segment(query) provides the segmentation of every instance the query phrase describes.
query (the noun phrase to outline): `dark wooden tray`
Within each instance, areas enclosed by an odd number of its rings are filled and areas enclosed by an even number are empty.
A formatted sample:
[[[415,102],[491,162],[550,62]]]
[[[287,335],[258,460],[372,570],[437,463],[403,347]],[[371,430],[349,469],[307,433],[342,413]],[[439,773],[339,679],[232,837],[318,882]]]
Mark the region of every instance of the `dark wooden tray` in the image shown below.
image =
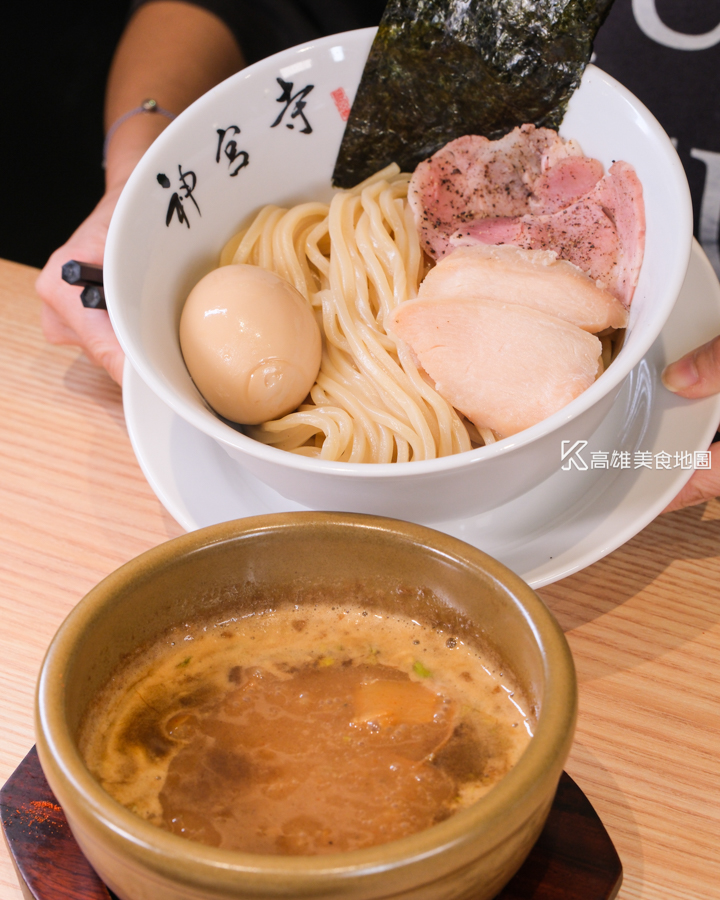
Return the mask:
[[[47,783],[33,748],[0,791],[0,807],[3,831],[25,896],[32,900],[117,900],[96,874],[82,854],[71,833],[64,815]],[[584,793],[567,774],[563,773],[549,817],[541,836],[524,864],[512,880],[498,896],[497,900],[614,900],[622,881],[622,865],[608,834]]]

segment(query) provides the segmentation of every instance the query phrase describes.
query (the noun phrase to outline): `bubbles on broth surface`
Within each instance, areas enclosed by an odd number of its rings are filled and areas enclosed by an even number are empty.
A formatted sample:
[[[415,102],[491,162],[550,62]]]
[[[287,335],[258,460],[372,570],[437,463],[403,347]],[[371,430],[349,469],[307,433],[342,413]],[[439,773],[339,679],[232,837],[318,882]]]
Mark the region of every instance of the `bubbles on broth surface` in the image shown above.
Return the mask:
[[[94,775],[111,795],[140,816],[173,833],[217,847],[269,854],[315,855],[358,849],[394,840],[432,826],[483,796],[515,763],[531,738],[530,704],[506,670],[466,638],[415,620],[370,608],[288,605],[273,611],[194,622],[169,631],[116,674],[82,722],[81,751]]]

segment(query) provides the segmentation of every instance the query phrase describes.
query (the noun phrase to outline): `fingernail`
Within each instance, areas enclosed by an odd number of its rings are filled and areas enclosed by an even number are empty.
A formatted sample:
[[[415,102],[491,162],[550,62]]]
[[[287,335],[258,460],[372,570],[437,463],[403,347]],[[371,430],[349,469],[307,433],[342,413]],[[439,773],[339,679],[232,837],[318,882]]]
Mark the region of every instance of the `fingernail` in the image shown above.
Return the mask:
[[[679,392],[687,389],[696,384],[701,379],[698,370],[693,353],[667,366],[662,375],[662,381],[666,388],[673,392]]]

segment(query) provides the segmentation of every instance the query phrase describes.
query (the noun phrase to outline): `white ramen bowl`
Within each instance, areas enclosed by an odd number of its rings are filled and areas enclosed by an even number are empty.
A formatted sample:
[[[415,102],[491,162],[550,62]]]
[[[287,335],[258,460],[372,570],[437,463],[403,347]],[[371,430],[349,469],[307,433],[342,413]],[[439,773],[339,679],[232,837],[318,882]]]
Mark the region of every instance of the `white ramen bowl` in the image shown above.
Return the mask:
[[[344,128],[348,99],[353,99],[375,31],[367,29],[324,38],[280,53],[248,67],[208,92],[172,122],[143,157],[125,187],[110,226],[105,257],[105,280],[108,310],[120,343],[136,372],[175,413],[219,443],[229,456],[276,492],[309,508],[372,513],[425,522],[440,521],[493,509],[531,489],[558,470],[563,449],[591,436],[610,409],[627,375],[646,353],[666,322],[683,282],[691,248],[692,214],[687,182],[677,154],[659,123],[634,96],[598,68],[589,65],[569,107],[560,134],[577,139],[585,152],[608,167],[619,158],[633,164],[643,185],[647,220],[646,251],[623,348],[608,370],[582,395],[543,422],[496,444],[442,459],[396,464],[349,464],[303,457],[258,443],[219,419],[203,400],[185,368],[177,328],[183,303],[194,284],[217,264],[221,248],[251,214],[269,202],[285,206],[313,199],[328,200],[332,194],[331,177]],[[298,99],[306,104],[296,116]]]

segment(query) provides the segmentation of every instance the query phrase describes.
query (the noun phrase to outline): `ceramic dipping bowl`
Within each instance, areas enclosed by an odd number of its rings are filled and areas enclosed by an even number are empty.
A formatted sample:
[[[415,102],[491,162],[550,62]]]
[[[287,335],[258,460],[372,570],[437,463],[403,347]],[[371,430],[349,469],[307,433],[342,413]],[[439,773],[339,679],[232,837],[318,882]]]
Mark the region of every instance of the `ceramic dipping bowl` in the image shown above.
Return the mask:
[[[647,223],[646,252],[622,349],[607,371],[579,397],[547,419],[522,432],[491,445],[434,460],[381,464],[335,462],[302,456],[257,442],[218,417],[203,400],[184,365],[178,334],[181,309],[193,285],[218,264],[221,248],[249,217],[266,204],[288,206],[310,200],[328,201],[332,195],[331,177],[349,109],[375,32],[369,29],[328,37],[288,50],[250,66],[208,92],[173,121],[147,152],[127,183],[111,223],[104,260],[107,303],[111,321],[130,363],[146,384],[180,417],[215,440],[237,464],[281,495],[311,509],[331,509],[385,515],[427,523],[464,517],[494,508],[530,490],[559,469],[563,444],[589,438],[609,412],[628,374],[644,356],[665,324],[684,280],[692,241],[692,214],[687,181],[673,145],[657,121],[635,97],[595,66],[588,66],[559,132],[578,141],[585,154],[600,159],[606,170],[618,158],[633,164],[643,185]],[[292,84],[292,96],[304,91],[302,112],[309,127],[284,104],[279,83]]]
[[[365,515],[302,512],[249,518],[196,531],[150,550],[107,577],[80,602],[58,631],[43,663],[37,691],[36,728],[40,763],[82,850],[107,885],[123,900],[257,900],[261,898],[320,898],[327,900],[461,900],[491,900],[519,868],[542,829],[571,745],[576,717],[576,681],[570,650],[558,625],[535,593],[508,569],[473,547],[422,526]],[[347,598],[365,590],[381,597],[380,606],[441,624],[462,613],[476,637],[497,652],[531,700],[537,720],[533,738],[514,768],[477,802],[425,831],[372,848],[324,856],[268,856],[216,849],[173,835],[139,818],[110,797],[87,770],[75,741],[79,723],[92,698],[127,654],[193,614],[227,607],[227,597],[245,584],[276,598],[285,589],[339,591]]]

